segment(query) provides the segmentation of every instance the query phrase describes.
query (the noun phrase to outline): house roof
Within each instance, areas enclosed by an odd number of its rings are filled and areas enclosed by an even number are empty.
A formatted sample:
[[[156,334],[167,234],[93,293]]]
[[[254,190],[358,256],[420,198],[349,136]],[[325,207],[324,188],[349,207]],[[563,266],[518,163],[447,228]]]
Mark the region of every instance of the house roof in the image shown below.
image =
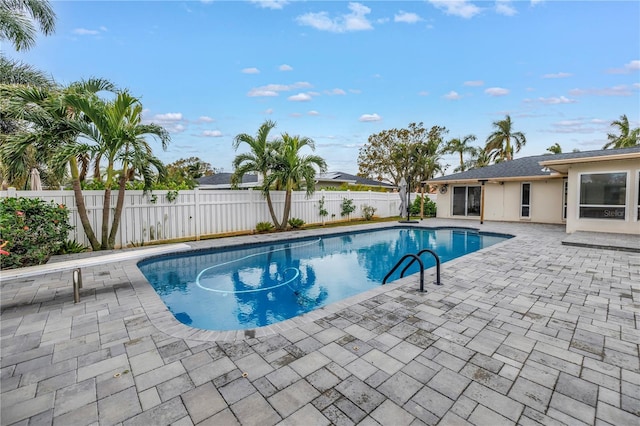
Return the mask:
[[[552,177],[562,177],[566,170],[568,163],[584,162],[630,158],[640,158],[640,146],[627,148],[588,151],[554,154],[549,154],[520,158],[499,163],[493,165],[435,178],[428,180],[427,183],[443,183],[486,180],[520,180],[524,178],[531,179],[544,179]]]
[[[341,172],[329,172],[316,175],[316,181],[320,186],[324,183],[341,183],[356,184],[394,189],[394,185]],[[226,189],[230,188],[230,184],[232,173],[218,173],[210,176],[206,176],[196,179],[200,187],[214,189]],[[238,186],[242,188],[255,187],[258,183],[258,175],[243,175],[242,183]]]

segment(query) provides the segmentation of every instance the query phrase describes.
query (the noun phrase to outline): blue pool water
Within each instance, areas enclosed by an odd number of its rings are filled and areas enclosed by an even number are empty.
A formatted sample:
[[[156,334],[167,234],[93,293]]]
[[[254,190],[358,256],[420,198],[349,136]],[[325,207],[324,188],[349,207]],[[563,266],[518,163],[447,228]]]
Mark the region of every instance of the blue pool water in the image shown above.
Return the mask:
[[[173,314],[180,322],[198,328],[212,330],[231,330],[248,329],[268,325],[294,317],[381,285],[383,278],[403,255],[429,248],[438,254],[442,263],[507,239],[507,235],[489,234],[460,229],[390,228],[381,230],[351,233],[227,249],[208,250],[146,260],[139,263],[139,268]],[[422,258],[426,268],[436,265],[434,259],[426,254]],[[435,272],[425,274],[425,283],[433,282]],[[417,262],[405,275],[420,271]],[[402,267],[388,281],[398,279]]]

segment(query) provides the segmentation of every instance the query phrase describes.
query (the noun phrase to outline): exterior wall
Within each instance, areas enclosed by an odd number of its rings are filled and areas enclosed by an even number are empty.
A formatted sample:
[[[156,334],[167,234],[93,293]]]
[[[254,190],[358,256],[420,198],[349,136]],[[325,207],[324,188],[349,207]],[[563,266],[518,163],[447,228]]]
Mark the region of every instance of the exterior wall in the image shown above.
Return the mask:
[[[640,222],[638,218],[638,194],[640,165],[637,160],[625,160],[623,161],[604,161],[571,165],[568,171],[567,232],[572,233],[578,231],[609,232],[613,233],[640,234]],[[580,175],[584,173],[597,173],[600,172],[627,172],[626,203],[626,220],[579,218]]]
[[[563,198],[563,181],[560,177],[541,181],[505,182],[501,184],[490,182],[485,183],[484,208],[484,220],[493,221],[526,222],[564,224],[562,216]],[[437,198],[437,217],[479,220],[480,216],[466,216],[452,215],[452,201],[453,187],[462,185],[450,184],[446,194],[439,194]],[[523,182],[531,183],[530,196],[530,217],[521,217],[521,186]],[[480,184],[467,185],[476,186]]]

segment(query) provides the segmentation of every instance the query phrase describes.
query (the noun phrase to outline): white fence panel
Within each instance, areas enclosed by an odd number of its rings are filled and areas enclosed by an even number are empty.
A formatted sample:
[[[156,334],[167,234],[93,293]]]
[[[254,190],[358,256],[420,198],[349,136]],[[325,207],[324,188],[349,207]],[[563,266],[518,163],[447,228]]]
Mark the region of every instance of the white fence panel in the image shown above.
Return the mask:
[[[273,222],[266,201],[260,190],[180,190],[176,198],[175,191],[158,190],[145,194],[141,191],[126,191],[121,219],[116,239],[116,247],[144,244],[150,242],[180,239],[198,239],[203,236],[228,233],[252,231],[258,222]],[[345,220],[349,218],[341,216],[341,206],[344,199],[352,199],[356,210],[350,215],[350,219],[362,217],[362,206],[369,205],[376,209],[375,215],[379,217],[398,216],[399,197],[397,193],[334,191],[320,190],[308,197],[305,193],[297,191],[292,194],[292,203],[289,218],[298,218],[309,224]],[[17,191],[11,188],[7,191],[0,191],[0,198],[15,197],[37,198],[66,205],[70,212],[70,224],[75,227],[68,237],[88,246],[89,242],[84,232],[77,210],[73,191]],[[92,228],[100,242],[104,196],[104,191],[83,191],[85,205]],[[278,222],[282,219],[286,194],[282,191],[273,191],[271,197]],[[118,191],[113,191],[111,197],[109,224],[110,226],[117,201]],[[323,219],[319,213],[319,203],[323,196],[328,216]]]

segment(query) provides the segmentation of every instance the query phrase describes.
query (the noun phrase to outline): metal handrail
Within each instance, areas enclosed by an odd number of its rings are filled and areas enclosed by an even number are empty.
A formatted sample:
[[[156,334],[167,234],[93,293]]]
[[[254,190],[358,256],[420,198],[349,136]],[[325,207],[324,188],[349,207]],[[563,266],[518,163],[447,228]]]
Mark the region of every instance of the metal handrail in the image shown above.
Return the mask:
[[[383,279],[382,284],[386,284],[386,280],[395,272],[405,259],[409,258],[413,258],[411,262],[412,263],[417,260],[420,266],[420,292],[424,291],[424,265],[421,259],[415,254],[406,254],[401,258],[391,270]],[[402,278],[406,269],[406,268],[400,273],[400,278]]]
[[[422,254],[427,253],[428,253],[432,254],[436,261],[436,280],[435,284],[438,285],[442,285],[440,278],[440,265],[441,263],[439,257],[436,252],[430,249],[423,249],[417,253],[417,254],[418,259]],[[401,273],[401,277],[407,269],[412,265],[415,260],[415,257],[403,270]]]

